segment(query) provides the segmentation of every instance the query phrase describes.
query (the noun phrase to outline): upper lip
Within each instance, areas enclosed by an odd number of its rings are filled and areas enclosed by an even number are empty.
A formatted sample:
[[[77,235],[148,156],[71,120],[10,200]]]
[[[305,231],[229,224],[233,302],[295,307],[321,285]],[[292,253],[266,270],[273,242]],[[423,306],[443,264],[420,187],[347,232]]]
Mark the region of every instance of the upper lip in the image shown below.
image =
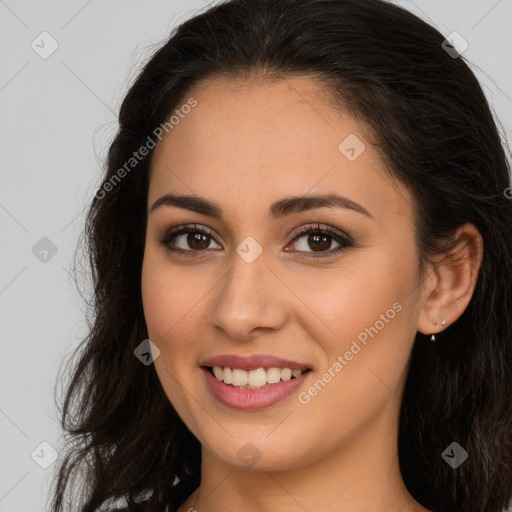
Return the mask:
[[[310,369],[310,367],[306,364],[282,358],[267,354],[246,356],[225,354],[227,355],[220,355],[204,360],[201,364],[201,366],[211,367],[215,366],[242,369],[248,371],[259,368],[272,368],[270,367],[297,369]]]

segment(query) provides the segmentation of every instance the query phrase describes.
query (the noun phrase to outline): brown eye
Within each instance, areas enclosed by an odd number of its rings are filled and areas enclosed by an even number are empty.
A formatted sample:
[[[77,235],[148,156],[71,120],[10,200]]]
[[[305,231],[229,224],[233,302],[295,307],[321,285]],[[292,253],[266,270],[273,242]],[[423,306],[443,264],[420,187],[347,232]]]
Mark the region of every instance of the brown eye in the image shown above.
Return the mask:
[[[336,229],[329,226],[321,228],[319,224],[315,227],[305,228],[299,231],[291,243],[299,248],[292,251],[285,248],[286,252],[297,252],[300,257],[325,257],[334,255],[354,245],[351,237]],[[170,252],[191,256],[199,256],[208,252],[212,247],[212,242],[218,245],[212,248],[216,250],[223,249],[215,240],[212,234],[202,228],[194,226],[179,226],[168,231],[160,241]],[[333,243],[338,245],[332,249]]]
[[[211,248],[211,243],[215,242],[213,237],[210,233],[203,229],[195,226],[180,226],[169,231],[165,235],[160,241],[163,245],[167,247],[169,251],[194,256]],[[219,248],[223,248],[221,246],[217,244]]]
[[[207,249],[210,243],[211,238],[207,235],[200,233],[195,233],[189,232],[191,233],[186,234],[186,242],[190,248],[194,249],[199,250]]]
[[[306,251],[310,250],[314,252],[324,252],[330,249],[333,243],[338,243],[338,245],[342,245],[339,242],[335,242],[332,236],[325,234],[315,232],[309,234],[303,235],[295,240],[298,240],[295,244],[298,250],[302,251]]]
[[[293,243],[296,247],[298,253],[303,257],[327,257],[338,253],[349,247],[353,247],[354,243],[350,237],[335,229],[330,227],[320,228],[318,224],[316,227],[302,229],[294,238]],[[336,244],[333,249],[333,243]]]
[[[321,251],[330,249],[331,243],[332,241],[331,237],[319,234],[309,234],[307,241],[308,245],[315,251]]]

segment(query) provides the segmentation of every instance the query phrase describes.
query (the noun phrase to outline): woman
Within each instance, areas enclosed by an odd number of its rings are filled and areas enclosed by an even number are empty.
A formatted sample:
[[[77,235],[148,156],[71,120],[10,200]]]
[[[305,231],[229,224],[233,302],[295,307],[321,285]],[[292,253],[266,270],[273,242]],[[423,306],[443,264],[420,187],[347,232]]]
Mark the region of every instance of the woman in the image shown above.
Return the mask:
[[[89,209],[87,232],[94,283],[94,319],[65,398],[62,421],[73,439],[57,480],[52,511],[64,510],[65,495],[78,492],[73,479],[79,475],[86,486],[73,510],[92,512],[114,499],[126,497],[129,510],[208,511],[248,510],[498,512],[510,502],[512,483],[512,322],[512,207],[508,166],[495,123],[480,86],[462,58],[438,31],[403,9],[379,0],[230,0],[186,21],[150,60],[131,87],[120,109],[120,129],[111,146],[104,180]]]

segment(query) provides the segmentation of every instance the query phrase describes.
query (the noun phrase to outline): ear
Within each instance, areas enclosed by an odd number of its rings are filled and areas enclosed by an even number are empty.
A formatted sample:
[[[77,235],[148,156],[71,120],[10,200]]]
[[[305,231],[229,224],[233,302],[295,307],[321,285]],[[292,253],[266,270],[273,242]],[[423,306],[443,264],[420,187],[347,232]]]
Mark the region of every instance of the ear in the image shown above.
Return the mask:
[[[425,280],[423,288],[423,304],[418,319],[417,330],[424,334],[436,334],[455,322],[463,313],[470,302],[477,280],[483,256],[483,239],[477,228],[471,223],[466,223],[459,227],[454,236],[456,243],[450,253],[438,255],[432,259],[431,267]],[[444,319],[445,325],[440,324]]]

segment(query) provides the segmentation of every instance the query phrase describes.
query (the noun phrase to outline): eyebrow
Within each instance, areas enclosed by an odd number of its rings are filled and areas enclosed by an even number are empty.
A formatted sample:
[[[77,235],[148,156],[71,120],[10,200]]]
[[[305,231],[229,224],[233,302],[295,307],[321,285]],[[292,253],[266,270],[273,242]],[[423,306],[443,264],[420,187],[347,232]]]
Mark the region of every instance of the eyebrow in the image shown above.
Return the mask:
[[[294,213],[298,213],[318,208],[325,207],[331,208],[335,207],[353,210],[375,220],[372,214],[366,210],[363,206],[347,198],[333,193],[320,195],[294,196],[281,199],[273,203],[269,209],[268,216],[272,219],[278,219]],[[150,214],[162,206],[172,206],[193,211],[208,216],[219,219],[223,219],[223,209],[217,204],[200,196],[190,195],[185,195],[165,194],[154,202],[149,211]]]

